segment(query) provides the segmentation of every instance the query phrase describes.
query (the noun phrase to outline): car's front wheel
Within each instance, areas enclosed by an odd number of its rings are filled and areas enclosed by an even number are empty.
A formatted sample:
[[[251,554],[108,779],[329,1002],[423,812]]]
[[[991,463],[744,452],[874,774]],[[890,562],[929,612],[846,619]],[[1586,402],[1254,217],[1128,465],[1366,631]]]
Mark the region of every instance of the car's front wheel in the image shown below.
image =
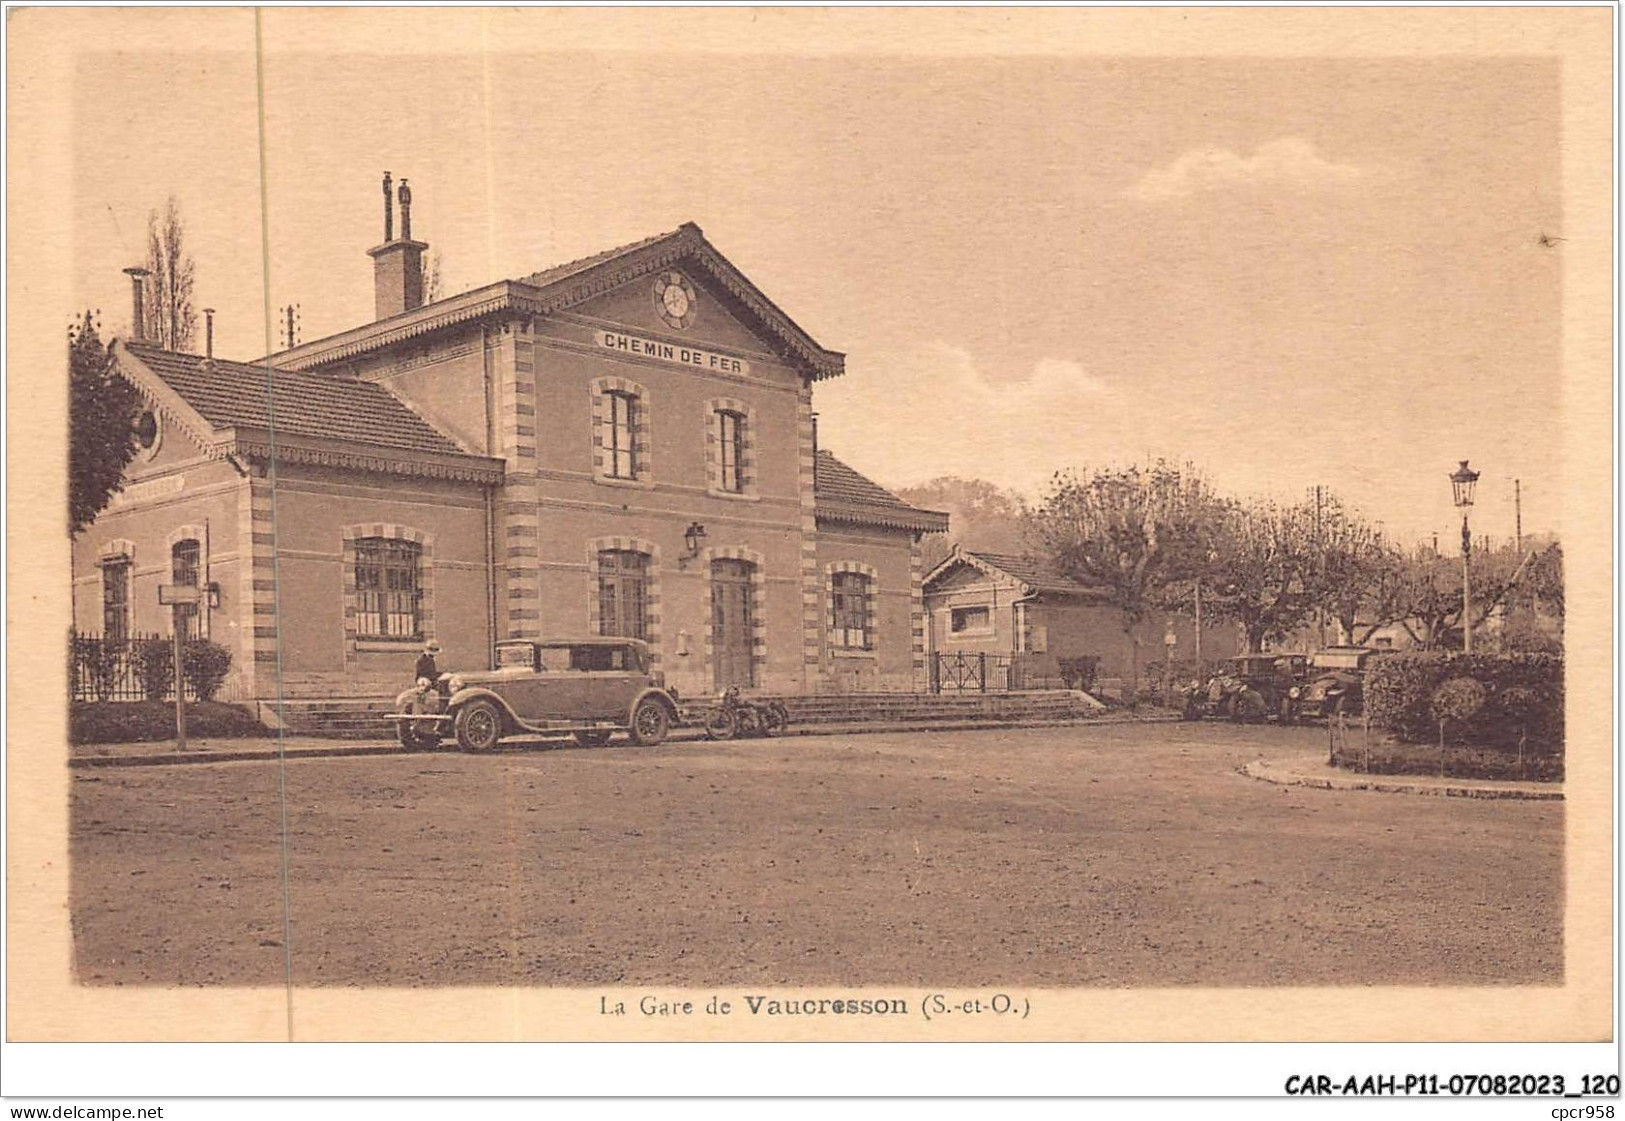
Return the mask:
[[[630,730],[633,742],[640,746],[656,746],[664,741],[670,726],[670,715],[664,704],[650,696],[638,703],[632,715]]]
[[[456,715],[454,725],[457,742],[461,749],[468,752],[481,752],[488,751],[495,747],[501,737],[503,724],[502,715],[495,705],[486,700],[473,700],[460,707]]]

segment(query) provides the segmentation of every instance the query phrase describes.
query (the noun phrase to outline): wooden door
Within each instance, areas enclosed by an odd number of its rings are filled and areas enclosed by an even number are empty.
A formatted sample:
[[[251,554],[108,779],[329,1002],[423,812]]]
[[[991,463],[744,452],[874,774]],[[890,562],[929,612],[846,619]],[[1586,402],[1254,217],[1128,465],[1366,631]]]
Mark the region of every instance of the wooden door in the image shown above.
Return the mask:
[[[713,655],[715,686],[720,691],[734,685],[746,688],[754,686],[753,628],[751,579],[753,566],[750,562],[732,559],[719,559],[712,563]]]

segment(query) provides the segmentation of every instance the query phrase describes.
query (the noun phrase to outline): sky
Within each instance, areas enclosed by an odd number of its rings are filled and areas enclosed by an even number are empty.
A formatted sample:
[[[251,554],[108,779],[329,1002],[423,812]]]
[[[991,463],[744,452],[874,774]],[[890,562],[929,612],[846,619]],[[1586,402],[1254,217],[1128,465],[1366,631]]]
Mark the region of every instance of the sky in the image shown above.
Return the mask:
[[[1513,479],[1521,479],[1525,533],[1560,529],[1562,234],[1559,66],[1533,56],[1374,59],[913,54],[904,39],[888,50],[687,51],[679,39],[608,39],[602,50],[559,49],[542,14],[443,51],[421,34],[406,52],[375,34],[315,36],[283,9],[266,12],[260,71],[250,14],[197,10],[167,15],[166,33],[84,50],[73,72],[73,292],[115,331],[128,321],[127,266],[141,260],[146,212],[177,197],[197,264],[197,305],[217,307],[217,353],[250,360],[268,350],[266,308],[298,302],[304,342],[371,320],[371,247],[381,239],[379,177],[385,169],[412,182],[414,234],[439,252],[448,293],[516,276],[690,221],[823,346],[847,353],[847,375],[815,388],[822,444],[886,486],[908,486],[942,474],[979,477],[1038,498],[1056,470],[1161,458],[1194,462],[1226,491],[1290,499],[1323,484],[1399,539],[1452,538],[1459,525],[1445,476],[1465,457],[1482,471],[1474,531],[1511,536]]]

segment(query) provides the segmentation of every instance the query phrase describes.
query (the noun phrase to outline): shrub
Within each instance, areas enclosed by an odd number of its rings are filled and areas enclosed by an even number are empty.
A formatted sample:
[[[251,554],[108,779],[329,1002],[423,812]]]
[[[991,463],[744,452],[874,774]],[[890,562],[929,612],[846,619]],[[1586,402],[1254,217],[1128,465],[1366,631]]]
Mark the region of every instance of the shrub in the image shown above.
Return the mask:
[[[1093,688],[1098,674],[1100,658],[1096,654],[1057,659],[1058,670],[1064,686],[1068,689],[1073,689],[1088,692]]]
[[[1453,721],[1465,725],[1483,709],[1487,698],[1487,693],[1483,685],[1473,677],[1455,677],[1446,681],[1435,689],[1430,700],[1430,709],[1435,719],[1441,722]]]
[[[98,701],[109,700],[117,684],[122,661],[126,651],[124,644],[116,641],[74,635],[70,642],[70,683],[81,682],[81,687]]]
[[[192,686],[199,701],[212,701],[218,692],[230,670],[232,660],[230,653],[225,647],[208,640],[196,639],[188,642],[183,649],[183,666],[186,679]]]
[[[1434,694],[1453,679],[1471,677],[1483,692],[1481,703],[1469,717],[1449,716],[1461,722],[1459,739],[1489,746],[1510,746],[1525,738],[1529,750],[1539,753],[1562,753],[1564,737],[1563,658],[1544,654],[1466,654],[1461,653],[1397,653],[1377,659],[1365,682],[1365,706],[1373,724],[1411,742],[1437,742],[1439,717],[1433,708]],[[1465,686],[1450,691],[1460,703]]]
[[[135,641],[133,653],[137,676],[142,686],[144,696],[151,701],[161,701],[172,692],[174,672],[171,640],[164,638],[148,638]]]
[[[154,701],[75,703],[69,709],[69,739],[72,744],[124,743],[169,740],[175,737],[175,711],[172,703]],[[270,734],[245,708],[215,702],[186,705],[189,737],[205,738],[250,737]]]
[[[1445,777],[1560,782],[1564,780],[1564,761],[1561,755],[1520,756],[1515,750],[1452,743],[1443,754],[1443,773]],[[1359,736],[1351,736],[1334,751],[1332,761],[1336,766],[1360,773],[1398,775],[1441,775],[1441,752],[1438,745],[1408,744],[1377,736],[1363,742]]]

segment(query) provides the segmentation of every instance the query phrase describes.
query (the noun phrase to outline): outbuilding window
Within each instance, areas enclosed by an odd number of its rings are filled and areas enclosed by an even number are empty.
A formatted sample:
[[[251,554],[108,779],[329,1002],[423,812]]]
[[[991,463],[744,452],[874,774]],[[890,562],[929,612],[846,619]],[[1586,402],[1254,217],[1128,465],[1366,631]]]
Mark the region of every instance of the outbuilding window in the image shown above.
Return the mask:
[[[951,608],[950,631],[954,634],[966,634],[989,633],[992,629],[990,608],[986,606],[968,606]]]
[[[356,539],[355,548],[356,608],[356,636],[361,639],[414,640],[422,636],[420,579],[421,545],[409,540],[373,537]]]
[[[648,617],[649,585],[648,556],[639,552],[624,550],[603,550],[598,553],[599,630],[600,634],[648,640],[649,635]]]

